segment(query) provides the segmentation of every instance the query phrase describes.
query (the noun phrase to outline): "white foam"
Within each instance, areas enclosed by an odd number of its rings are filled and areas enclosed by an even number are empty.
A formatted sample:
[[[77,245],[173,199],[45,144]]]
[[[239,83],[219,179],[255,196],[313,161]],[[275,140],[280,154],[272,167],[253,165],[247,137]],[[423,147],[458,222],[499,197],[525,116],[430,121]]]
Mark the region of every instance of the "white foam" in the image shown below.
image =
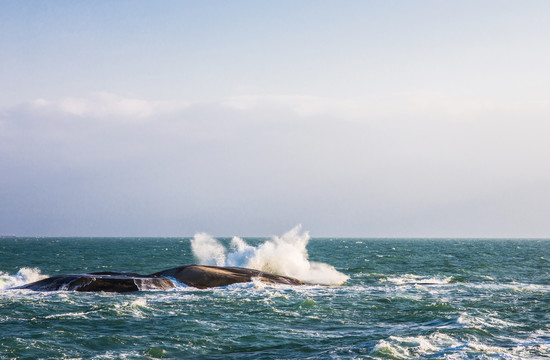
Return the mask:
[[[213,237],[203,233],[198,233],[191,241],[192,250],[198,262],[205,265],[230,266],[244,267],[296,278],[311,284],[336,285],[344,283],[349,277],[338,271],[333,266],[323,263],[309,261],[306,247],[310,237],[308,232],[301,233],[301,226],[299,225],[280,237],[276,236],[255,247],[248,244],[241,238],[236,237],[232,239],[229,251]]]
[[[474,316],[464,313],[457,318],[457,322],[461,325],[466,327],[479,328],[500,328],[519,327],[523,324],[503,320],[499,318],[499,314],[495,312],[489,314],[485,314],[483,317],[479,316]]]
[[[504,347],[486,344],[479,341],[474,338],[464,339],[458,339],[443,333],[435,332],[425,336],[389,336],[388,338],[379,340],[375,345],[372,352],[375,356],[380,356],[385,358],[402,359],[413,359],[429,357],[433,357],[449,359],[472,359],[472,353],[477,353],[481,354],[481,358],[494,358],[516,360],[520,360],[528,358],[548,358],[550,354],[550,346],[546,340],[540,339],[526,342],[519,339],[506,339],[510,342],[510,346]],[[445,356],[440,356],[443,352]]]
[[[69,313],[53,314],[45,316],[46,319],[57,319],[76,318],[87,318],[87,314],[92,313],[90,312],[75,312],[73,313]]]
[[[416,358],[424,355],[433,354],[444,349],[449,348],[457,347],[461,345],[461,343],[455,339],[445,334],[436,332],[427,336],[407,336],[403,337],[397,336],[391,336],[387,339],[378,341],[373,349],[373,353],[393,358],[401,359]]]
[[[538,293],[546,293],[550,292],[550,285],[545,285],[522,283],[513,282],[511,283],[474,283],[468,284],[468,287],[481,290],[500,291],[507,291],[523,293],[523,292]]]
[[[143,356],[143,352],[139,351],[132,351],[124,352],[116,351],[118,352],[112,351],[108,351],[103,354],[98,354],[92,357],[92,359],[102,360],[121,359],[127,359],[142,358]]]
[[[121,301],[123,302],[113,304],[114,309],[116,313],[125,316],[129,315],[135,318],[146,318],[152,310],[148,305],[147,299],[142,297],[143,298],[139,298],[129,301]]]
[[[25,284],[38,281],[48,277],[42,274],[40,270],[36,268],[30,268],[24,267],[19,270],[16,274],[12,275],[8,274],[9,273],[0,272],[0,290],[2,290],[16,287],[21,286]]]
[[[175,286],[173,290],[176,291],[186,290],[191,289],[197,289],[184,283],[180,282],[176,279],[173,277],[167,277],[174,285]]]
[[[129,305],[133,306],[146,307],[147,305],[147,299],[143,298],[140,298],[135,300],[129,303],[131,304]]]
[[[424,284],[435,285],[443,285],[448,284],[452,281],[452,276],[446,277],[424,277],[416,275],[410,274],[405,274],[400,276],[394,277],[388,277],[380,281],[391,283],[397,285],[405,285],[409,284],[414,285],[420,285]]]

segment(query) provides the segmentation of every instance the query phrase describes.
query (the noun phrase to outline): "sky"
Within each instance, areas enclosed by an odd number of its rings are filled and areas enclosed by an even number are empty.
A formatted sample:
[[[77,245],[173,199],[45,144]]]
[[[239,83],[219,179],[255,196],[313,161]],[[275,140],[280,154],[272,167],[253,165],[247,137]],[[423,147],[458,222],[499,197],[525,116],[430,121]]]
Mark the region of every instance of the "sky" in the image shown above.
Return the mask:
[[[306,1],[39,1],[0,0],[0,235],[41,236],[191,236],[198,231],[218,236],[267,236],[281,234],[299,224],[314,237],[550,237],[550,3],[546,1]]]

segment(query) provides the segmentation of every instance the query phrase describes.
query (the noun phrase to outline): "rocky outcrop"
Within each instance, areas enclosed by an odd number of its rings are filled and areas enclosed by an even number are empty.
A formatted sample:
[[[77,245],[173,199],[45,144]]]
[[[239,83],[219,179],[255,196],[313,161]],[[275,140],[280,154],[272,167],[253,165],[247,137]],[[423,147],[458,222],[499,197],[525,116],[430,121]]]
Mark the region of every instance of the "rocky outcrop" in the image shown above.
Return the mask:
[[[203,289],[204,288],[224,286],[236,283],[250,282],[254,279],[269,284],[301,285],[305,284],[297,279],[273,274],[251,269],[235,267],[223,267],[199,265],[188,265],[166,270],[150,275],[156,277],[168,277],[173,278],[180,282],[190,286]]]
[[[168,290],[175,287],[174,283],[169,279],[160,277],[151,277],[130,273],[118,273],[111,272],[107,273],[99,273],[79,274],[59,275],[21,286],[20,289],[28,289],[38,291],[70,291],[93,292],[103,291],[104,292],[132,292],[146,290]]]
[[[300,285],[304,284],[299,279],[267,273],[252,269],[233,267],[224,267],[197,265],[187,265],[162,271],[149,275],[141,275],[136,273],[120,272],[100,272],[80,274],[59,275],[21,286],[19,289],[28,289],[38,291],[80,291],[91,292],[95,291],[114,292],[130,292],[152,290],[169,290],[175,287],[173,280],[200,289],[224,286],[236,283],[250,282],[254,279],[270,284]]]

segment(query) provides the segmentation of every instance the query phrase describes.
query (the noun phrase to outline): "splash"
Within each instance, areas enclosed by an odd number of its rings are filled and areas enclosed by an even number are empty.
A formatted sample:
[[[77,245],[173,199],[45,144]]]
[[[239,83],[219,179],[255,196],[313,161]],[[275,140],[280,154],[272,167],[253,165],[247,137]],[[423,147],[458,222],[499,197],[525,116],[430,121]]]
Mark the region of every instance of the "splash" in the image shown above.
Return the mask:
[[[307,283],[327,285],[338,285],[343,283],[350,277],[338,271],[333,266],[323,263],[309,261],[306,247],[310,237],[309,232],[301,232],[301,226],[298,225],[280,237],[276,236],[257,246],[251,246],[239,237],[234,237],[231,242],[229,250],[212,237],[204,233],[198,233],[191,241],[191,245],[194,256],[200,264],[207,265],[244,267],[296,278]]]
[[[197,233],[191,241],[191,247],[194,255],[197,259],[200,264],[209,265],[224,266],[226,257],[225,252],[226,251],[225,247],[216,240],[209,235],[205,233]]]
[[[43,279],[47,277],[47,276],[41,274],[40,270],[36,268],[30,268],[24,267],[19,270],[15,275],[11,275],[7,273],[0,272],[0,290],[8,289],[26,284],[32,282],[38,281]]]

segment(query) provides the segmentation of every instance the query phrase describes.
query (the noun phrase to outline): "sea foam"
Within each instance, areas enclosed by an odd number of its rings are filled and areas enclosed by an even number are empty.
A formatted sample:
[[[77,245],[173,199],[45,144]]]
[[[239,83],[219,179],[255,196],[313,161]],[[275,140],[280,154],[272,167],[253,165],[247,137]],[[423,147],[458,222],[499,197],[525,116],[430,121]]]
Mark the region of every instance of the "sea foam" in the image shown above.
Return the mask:
[[[192,251],[199,264],[208,265],[245,267],[286,276],[294,277],[307,283],[326,285],[338,285],[343,283],[350,277],[338,271],[333,266],[323,263],[309,261],[306,246],[310,239],[309,232],[301,232],[301,226],[298,225],[283,235],[274,237],[257,246],[252,246],[246,243],[242,238],[233,237],[229,250],[217,240],[206,233],[197,233],[191,241]]]
[[[26,284],[32,282],[38,281],[43,279],[48,276],[41,274],[40,270],[36,268],[32,268],[22,267],[16,274],[12,275],[4,272],[0,272],[0,290],[8,289]]]

